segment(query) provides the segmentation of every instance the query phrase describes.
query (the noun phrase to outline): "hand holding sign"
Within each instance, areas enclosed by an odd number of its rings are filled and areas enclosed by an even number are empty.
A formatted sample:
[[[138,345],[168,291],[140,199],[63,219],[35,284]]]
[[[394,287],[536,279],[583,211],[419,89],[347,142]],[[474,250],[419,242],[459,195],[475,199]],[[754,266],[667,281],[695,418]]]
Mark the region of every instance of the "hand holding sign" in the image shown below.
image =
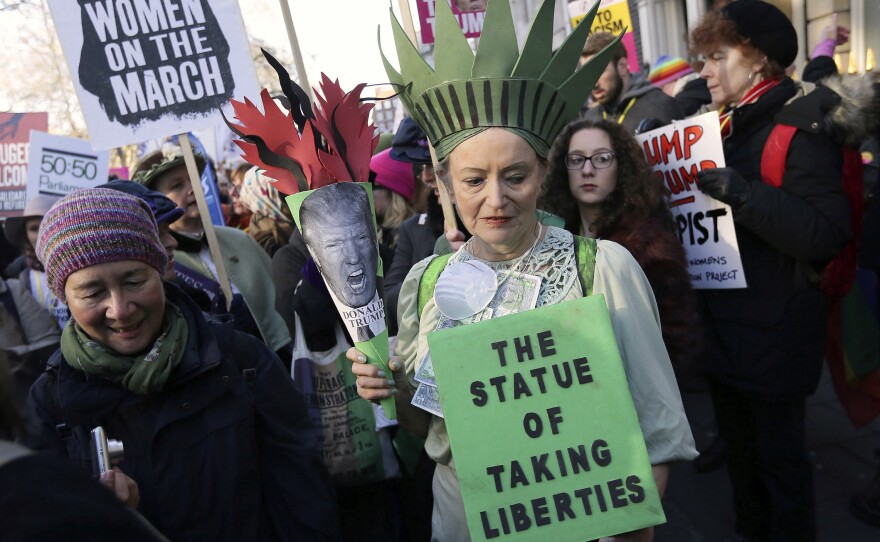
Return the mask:
[[[717,112],[712,112],[665,126],[636,136],[649,164],[669,195],[669,201],[678,235],[685,249],[692,285],[696,289],[744,288],[746,285],[733,222],[734,209],[744,200],[750,189],[748,183],[732,170],[725,168],[724,155]]]
[[[261,93],[263,112],[250,101],[232,103],[239,125],[227,122],[228,127],[242,139],[237,142],[249,162],[265,169],[268,177],[275,179],[278,191],[289,195],[286,200],[303,238],[356,347],[370,362],[389,375],[389,350],[382,282],[384,272],[379,258],[374,206],[370,187],[364,181],[368,179],[370,157],[378,141],[368,117],[372,105],[360,103],[360,95],[365,83],[346,94],[336,82],[323,75],[317,106],[314,110],[304,91],[292,81],[280,63],[264,51],[267,60],[275,69],[291,109],[284,114],[265,88]],[[394,398],[384,398],[381,403],[388,418],[396,419]]]

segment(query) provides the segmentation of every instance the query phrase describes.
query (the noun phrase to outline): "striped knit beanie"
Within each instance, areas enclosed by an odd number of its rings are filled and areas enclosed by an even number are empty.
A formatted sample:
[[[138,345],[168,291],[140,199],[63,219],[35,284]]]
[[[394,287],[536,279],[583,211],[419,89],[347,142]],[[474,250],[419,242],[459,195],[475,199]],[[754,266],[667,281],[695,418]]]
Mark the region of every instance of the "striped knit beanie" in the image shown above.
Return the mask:
[[[120,261],[138,261],[148,264],[163,275],[168,258],[159,237],[155,220],[146,203],[136,197],[119,191],[106,188],[91,188],[74,191],[54,204],[46,214],[40,226],[36,249],[36,254],[45,267],[49,288],[59,299],[64,299],[64,286],[69,276],[77,271],[96,265]]]
[[[675,81],[684,76],[694,72],[693,68],[682,58],[663,55],[658,60],[652,68],[648,76],[649,81],[654,85],[658,87],[662,87],[668,83]]]

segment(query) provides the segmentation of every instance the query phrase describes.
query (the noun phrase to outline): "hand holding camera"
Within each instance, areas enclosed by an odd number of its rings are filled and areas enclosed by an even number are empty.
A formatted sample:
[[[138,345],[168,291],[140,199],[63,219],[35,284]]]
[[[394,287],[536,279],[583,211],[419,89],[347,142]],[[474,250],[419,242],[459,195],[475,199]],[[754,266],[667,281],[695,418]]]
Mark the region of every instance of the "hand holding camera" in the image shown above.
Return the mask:
[[[99,478],[100,482],[123,502],[131,508],[136,508],[139,502],[139,490],[136,482],[121,471],[117,465],[122,462],[124,455],[124,447],[122,442],[114,439],[108,439],[102,426],[98,426],[90,432],[90,446],[93,475]]]

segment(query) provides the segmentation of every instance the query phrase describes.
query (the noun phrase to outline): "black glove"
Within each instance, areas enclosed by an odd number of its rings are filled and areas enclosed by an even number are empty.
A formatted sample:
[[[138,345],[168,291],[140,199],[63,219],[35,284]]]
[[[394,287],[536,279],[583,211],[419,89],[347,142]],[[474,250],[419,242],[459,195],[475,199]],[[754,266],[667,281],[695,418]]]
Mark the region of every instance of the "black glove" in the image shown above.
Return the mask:
[[[746,203],[751,193],[752,183],[743,178],[735,169],[725,167],[708,169],[699,172],[697,176],[697,186],[704,193],[737,209]]]

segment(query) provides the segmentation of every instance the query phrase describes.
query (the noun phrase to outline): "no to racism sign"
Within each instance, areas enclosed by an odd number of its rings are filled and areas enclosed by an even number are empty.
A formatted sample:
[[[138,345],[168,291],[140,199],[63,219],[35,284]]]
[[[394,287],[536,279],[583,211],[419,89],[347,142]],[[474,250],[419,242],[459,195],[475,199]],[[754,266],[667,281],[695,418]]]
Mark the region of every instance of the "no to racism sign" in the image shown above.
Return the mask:
[[[607,32],[617,35],[626,29],[626,33],[621,41],[626,49],[630,72],[637,72],[641,71],[634,35],[634,30],[627,0],[602,0],[601,4],[590,30],[590,34],[597,32]],[[574,28],[595,4],[595,0],[575,0],[568,3],[569,15]]]
[[[233,96],[259,92],[248,43],[237,3],[231,0],[50,0],[49,4],[62,47],[71,73],[95,149],[105,149],[220,124],[219,110]]]
[[[603,295],[597,295],[429,334],[428,342],[471,537],[474,541],[493,540],[580,542],[663,523],[665,518]]]
[[[26,191],[28,180],[28,165],[30,157],[30,136],[32,130],[46,131],[48,127],[48,113],[0,113],[0,217],[20,216],[26,204]]]
[[[649,164],[670,195],[669,201],[679,237],[685,249],[692,286],[697,289],[717,289],[746,288],[746,283],[733,222],[733,215],[730,206],[703,194],[696,186],[697,174],[704,169],[725,167],[725,162],[717,112],[710,112],[665,126],[637,136]]]

